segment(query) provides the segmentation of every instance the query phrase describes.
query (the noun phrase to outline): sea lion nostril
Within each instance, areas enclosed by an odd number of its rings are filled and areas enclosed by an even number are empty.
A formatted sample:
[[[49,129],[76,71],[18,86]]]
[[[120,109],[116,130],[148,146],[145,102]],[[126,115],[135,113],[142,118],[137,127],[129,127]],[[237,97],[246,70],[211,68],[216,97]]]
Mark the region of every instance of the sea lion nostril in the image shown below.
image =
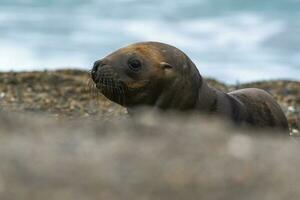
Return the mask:
[[[101,63],[101,61],[96,61],[95,63],[94,61],[93,70],[91,70],[96,72],[98,69]]]
[[[94,81],[98,81],[96,80],[97,78],[97,74],[99,67],[103,66],[103,64],[102,60],[99,60],[95,62],[94,63],[93,67],[91,71],[91,76]]]
[[[94,81],[95,81],[98,69],[98,64],[95,62],[91,71],[91,76]]]

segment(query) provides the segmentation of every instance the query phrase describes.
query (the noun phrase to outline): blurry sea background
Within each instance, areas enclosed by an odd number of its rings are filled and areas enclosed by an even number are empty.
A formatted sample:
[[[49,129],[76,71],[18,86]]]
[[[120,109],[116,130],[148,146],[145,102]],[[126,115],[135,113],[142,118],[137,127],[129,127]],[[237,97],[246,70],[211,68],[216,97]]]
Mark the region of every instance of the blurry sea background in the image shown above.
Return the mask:
[[[55,0],[0,0],[0,71],[24,71],[67,68],[90,69],[94,61],[123,46],[140,41],[158,41],[172,44],[185,52],[194,61],[202,75],[212,77],[225,82],[230,83],[275,79],[291,79],[300,80],[300,0],[180,0]]]

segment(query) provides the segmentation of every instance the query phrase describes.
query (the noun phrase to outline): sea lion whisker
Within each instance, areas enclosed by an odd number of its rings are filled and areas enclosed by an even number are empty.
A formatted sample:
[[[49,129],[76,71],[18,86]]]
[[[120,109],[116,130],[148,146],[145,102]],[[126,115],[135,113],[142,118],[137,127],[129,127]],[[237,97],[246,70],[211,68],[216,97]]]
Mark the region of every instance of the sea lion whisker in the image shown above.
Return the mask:
[[[125,105],[127,100],[126,98],[127,98],[125,94],[125,90],[123,85],[122,88],[121,86],[123,93],[122,91],[123,95],[123,105]]]
[[[112,79],[110,78],[108,78],[108,82],[111,95],[114,95],[114,91]]]
[[[113,95],[113,88],[111,84],[111,79],[109,78],[107,78],[107,83],[110,95],[114,96]]]
[[[103,87],[104,83],[104,78],[101,76],[99,80],[98,84],[101,88],[101,91],[105,96],[104,92],[105,94],[105,87]]]
[[[104,86],[106,92],[110,94],[110,90],[107,78],[104,78],[104,84],[105,88]]]
[[[96,89],[96,85],[90,77],[87,81],[87,91],[93,96],[91,97],[95,97],[95,93],[97,92],[98,94],[98,91]]]
[[[120,89],[121,89],[122,99],[122,105],[125,105],[126,101],[125,90],[124,92],[124,87],[123,83],[119,81]]]
[[[125,95],[123,83],[119,80],[117,80],[117,84],[120,91],[121,103],[120,101],[121,105],[125,105],[126,100],[126,96]]]
[[[112,78],[108,78],[108,81],[111,94],[112,95],[114,96],[115,89],[114,84],[114,82]]]
[[[116,87],[115,90],[117,94],[118,98],[118,103],[121,103],[121,92],[119,87]]]
[[[118,80],[114,80],[113,84],[114,82],[114,90],[116,91],[118,98],[118,103],[122,105],[122,93]]]

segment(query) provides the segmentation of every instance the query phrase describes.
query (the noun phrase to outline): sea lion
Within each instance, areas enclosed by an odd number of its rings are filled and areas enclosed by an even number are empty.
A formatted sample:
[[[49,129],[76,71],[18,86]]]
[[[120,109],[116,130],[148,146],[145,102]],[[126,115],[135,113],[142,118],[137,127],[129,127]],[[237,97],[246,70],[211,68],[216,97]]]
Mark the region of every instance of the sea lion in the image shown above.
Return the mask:
[[[114,52],[102,59],[95,62],[91,72],[91,77],[99,90],[109,99],[128,108],[129,110],[138,106],[152,106],[163,110],[170,109],[184,111],[190,110],[205,113],[211,113],[229,118],[237,124],[248,124],[257,127],[268,128],[266,127],[280,128],[288,131],[288,125],[286,117],[280,107],[270,94],[260,89],[252,88],[238,90],[229,93],[225,93],[209,86],[199,72],[196,66],[185,53],[173,46],[167,44],[156,42],[143,42],[130,45]]]

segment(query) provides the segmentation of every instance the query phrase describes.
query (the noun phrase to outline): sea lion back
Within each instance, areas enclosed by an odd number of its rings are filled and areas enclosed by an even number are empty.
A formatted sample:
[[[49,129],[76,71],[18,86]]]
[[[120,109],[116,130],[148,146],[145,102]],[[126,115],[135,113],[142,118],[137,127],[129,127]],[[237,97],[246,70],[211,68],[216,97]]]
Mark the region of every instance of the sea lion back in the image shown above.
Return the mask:
[[[264,128],[280,128],[288,131],[288,124],[287,119],[279,104],[276,101],[270,94],[263,90],[255,88],[245,88],[247,89],[242,89],[231,92],[228,94],[237,98],[246,106],[247,112],[246,122],[253,125]]]

